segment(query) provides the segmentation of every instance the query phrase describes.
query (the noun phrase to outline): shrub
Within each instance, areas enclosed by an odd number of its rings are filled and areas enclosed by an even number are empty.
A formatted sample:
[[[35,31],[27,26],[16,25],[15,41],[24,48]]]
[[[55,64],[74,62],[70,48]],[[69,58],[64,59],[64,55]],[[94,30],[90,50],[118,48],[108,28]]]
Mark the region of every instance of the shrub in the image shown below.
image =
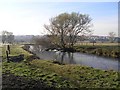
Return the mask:
[[[96,51],[97,56],[98,55],[102,55],[102,49],[100,48],[99,47]]]

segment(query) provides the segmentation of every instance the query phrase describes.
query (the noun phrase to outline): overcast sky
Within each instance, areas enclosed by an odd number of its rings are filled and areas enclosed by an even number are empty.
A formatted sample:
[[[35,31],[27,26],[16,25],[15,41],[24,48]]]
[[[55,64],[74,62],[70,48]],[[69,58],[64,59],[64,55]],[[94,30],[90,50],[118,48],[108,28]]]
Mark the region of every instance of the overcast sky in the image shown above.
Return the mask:
[[[108,32],[114,31],[117,35],[118,33],[118,5],[117,0],[116,1],[117,2],[73,2],[71,1],[73,0],[67,0],[71,2],[56,2],[53,0],[52,0],[53,2],[49,2],[46,0],[44,1],[46,2],[40,2],[37,0],[20,0],[14,1],[16,0],[12,0],[6,1],[8,0],[4,0],[0,1],[0,31],[5,30],[12,32],[16,35],[37,35],[44,34],[46,33],[44,29],[43,25],[49,23],[49,20],[50,18],[65,12],[69,13],[74,12],[78,12],[84,14],[89,14],[92,19],[93,27],[92,29],[94,30],[93,34],[96,35],[108,35]],[[104,0],[107,1],[114,1],[116,0]],[[75,0],[77,1],[79,0]]]

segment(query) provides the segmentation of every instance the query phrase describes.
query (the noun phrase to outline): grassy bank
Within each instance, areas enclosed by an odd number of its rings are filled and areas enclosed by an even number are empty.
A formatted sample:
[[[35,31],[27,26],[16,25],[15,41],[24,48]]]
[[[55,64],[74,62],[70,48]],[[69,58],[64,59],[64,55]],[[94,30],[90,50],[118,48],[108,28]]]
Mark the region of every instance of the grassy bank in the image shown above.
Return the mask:
[[[103,42],[98,42],[94,43],[94,45],[97,46],[116,46],[120,44],[120,43],[115,43],[105,42],[101,43]],[[82,45],[93,46],[93,44],[93,43],[87,42],[83,42],[79,43],[76,43],[76,45]]]
[[[89,46],[85,45],[77,45],[74,47],[77,52],[79,52],[93,54],[101,56],[109,57],[116,58],[120,58],[120,46],[116,45],[113,46],[111,45],[112,46],[108,45],[110,46],[106,45],[102,46],[102,45],[95,46],[87,45]]]
[[[5,59],[5,47],[3,47],[3,71],[3,88],[7,88],[14,87],[20,88],[22,85],[22,88],[36,88],[34,87],[40,88],[40,86],[44,88],[83,88],[115,88],[119,87],[119,84],[118,73],[114,71],[109,71],[94,69],[93,68],[80,65],[60,65],[56,63],[53,62],[55,61],[41,60],[37,59],[31,60],[29,62],[29,58],[33,55],[24,50],[19,46],[11,46],[11,52],[10,56],[16,56],[20,54],[24,54],[25,55],[25,59],[23,61],[19,62],[13,62],[7,63]],[[10,81],[11,79],[12,77],[12,81]],[[31,82],[33,81],[34,83]],[[17,79],[14,79],[15,78]]]

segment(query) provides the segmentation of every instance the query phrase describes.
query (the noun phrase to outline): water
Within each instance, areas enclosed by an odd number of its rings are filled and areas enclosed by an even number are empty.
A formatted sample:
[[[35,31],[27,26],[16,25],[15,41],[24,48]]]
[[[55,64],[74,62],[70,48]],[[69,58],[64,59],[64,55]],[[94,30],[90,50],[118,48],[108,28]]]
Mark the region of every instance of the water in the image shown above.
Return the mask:
[[[61,63],[70,64],[79,64],[92,67],[95,68],[105,70],[113,70],[118,71],[120,66],[119,61],[118,63],[118,59],[111,58],[107,58],[99,56],[87,54],[81,53],[77,53],[79,52],[74,53],[62,52],[54,50],[52,51],[44,51],[41,49],[38,48],[40,47],[36,47],[30,46],[30,50],[33,52],[39,57],[44,60],[57,60]]]

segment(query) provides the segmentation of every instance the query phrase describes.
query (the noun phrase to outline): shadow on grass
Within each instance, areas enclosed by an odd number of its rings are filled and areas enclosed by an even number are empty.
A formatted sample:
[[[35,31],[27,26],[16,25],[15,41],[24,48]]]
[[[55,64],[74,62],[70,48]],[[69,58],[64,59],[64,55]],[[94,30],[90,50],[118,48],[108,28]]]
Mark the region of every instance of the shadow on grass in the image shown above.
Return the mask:
[[[9,63],[9,61],[14,62],[20,62],[24,60],[24,54],[19,54],[21,55],[13,56],[9,56],[8,61]]]

